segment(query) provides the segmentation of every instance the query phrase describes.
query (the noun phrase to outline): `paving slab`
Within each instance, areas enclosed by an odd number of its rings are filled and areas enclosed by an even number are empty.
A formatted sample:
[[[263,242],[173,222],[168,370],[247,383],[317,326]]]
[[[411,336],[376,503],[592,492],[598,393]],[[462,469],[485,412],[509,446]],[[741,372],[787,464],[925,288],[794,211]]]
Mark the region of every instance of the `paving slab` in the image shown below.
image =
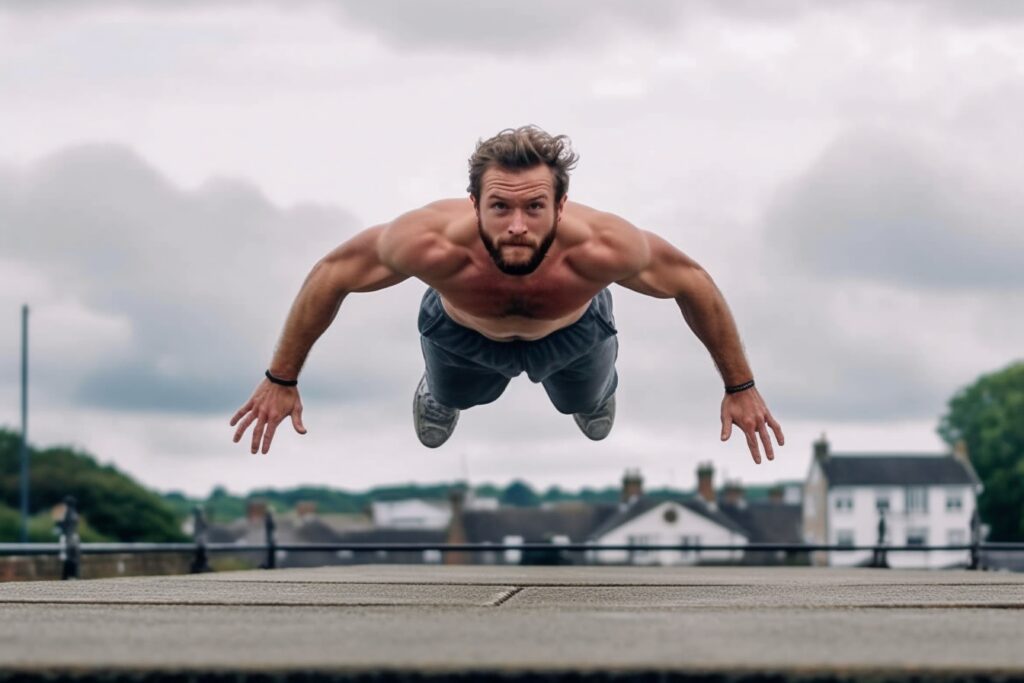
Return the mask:
[[[365,566],[319,570],[294,570],[52,583],[0,584],[0,681],[83,680],[428,680],[541,680],[834,681],[1024,680],[1024,575],[965,572],[746,568],[568,568]]]

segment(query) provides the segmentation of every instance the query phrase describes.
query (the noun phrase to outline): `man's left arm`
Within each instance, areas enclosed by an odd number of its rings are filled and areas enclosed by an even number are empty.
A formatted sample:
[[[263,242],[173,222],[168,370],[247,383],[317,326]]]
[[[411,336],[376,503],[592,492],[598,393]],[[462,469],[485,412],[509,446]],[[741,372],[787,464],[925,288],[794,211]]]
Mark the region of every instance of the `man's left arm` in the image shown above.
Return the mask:
[[[634,239],[643,239],[645,248],[637,249],[633,273],[617,280],[618,284],[647,295],[659,298],[674,298],[687,324],[709,351],[727,388],[733,388],[733,392],[726,391],[721,405],[722,441],[729,439],[734,423],[742,430],[755,463],[761,463],[759,439],[769,460],[774,460],[774,452],[768,429],[772,429],[779,445],[784,445],[784,437],[780,426],[772,416],[756,387],[752,385],[753,375],[743,350],[736,325],[723,296],[708,273],[696,262],[657,235],[628,226],[627,233],[632,232]],[[751,387],[735,391],[749,383]]]

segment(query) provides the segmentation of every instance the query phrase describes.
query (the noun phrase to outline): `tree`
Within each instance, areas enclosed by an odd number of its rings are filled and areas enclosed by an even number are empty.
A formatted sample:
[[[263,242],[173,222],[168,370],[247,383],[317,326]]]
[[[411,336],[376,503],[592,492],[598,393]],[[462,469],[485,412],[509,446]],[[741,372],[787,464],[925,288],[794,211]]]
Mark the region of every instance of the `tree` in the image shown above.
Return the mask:
[[[503,492],[500,499],[501,504],[509,506],[522,507],[531,507],[539,505],[539,498],[535,491],[526,483],[517,479],[507,486]]]
[[[1024,541],[1024,361],[1018,361],[999,371],[979,377],[973,384],[959,391],[949,402],[949,412],[942,417],[938,431],[941,437],[952,446],[961,440],[965,442],[973,464],[985,488],[978,502],[981,520],[990,526],[989,541]]]
[[[170,507],[155,493],[148,490],[112,466],[99,464],[91,455],[66,447],[55,447],[41,450],[30,447],[30,513],[49,513],[50,509],[70,494],[76,497],[81,515],[99,535],[121,541],[179,541],[187,539],[179,528],[180,522]],[[20,498],[19,434],[0,428],[0,503],[16,509]]]

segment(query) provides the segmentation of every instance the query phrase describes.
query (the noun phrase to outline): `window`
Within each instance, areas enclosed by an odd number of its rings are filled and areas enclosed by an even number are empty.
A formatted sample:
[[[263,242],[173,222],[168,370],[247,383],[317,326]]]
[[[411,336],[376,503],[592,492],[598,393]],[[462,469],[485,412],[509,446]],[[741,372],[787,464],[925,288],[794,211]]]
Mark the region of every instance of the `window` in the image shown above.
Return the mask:
[[[638,545],[652,545],[656,543],[657,539],[651,535],[631,535],[627,537],[627,544],[631,546]],[[630,550],[630,561],[646,560],[651,555],[651,551],[639,550]]]
[[[923,487],[908,487],[906,490],[906,510],[908,514],[913,513],[925,513],[928,511],[927,500],[927,489]]]
[[[891,508],[891,503],[889,493],[876,493],[875,502],[876,511],[883,513],[889,513]]]
[[[836,511],[853,511],[853,497],[852,492],[844,491],[835,492],[834,503],[834,507]]]
[[[947,491],[946,496],[946,510],[950,512],[960,512],[963,508],[963,502],[961,492],[954,490],[952,491]]]
[[[950,545],[961,545],[966,544],[967,534],[965,529],[951,529],[947,531],[947,543]]]
[[[506,549],[504,552],[504,560],[506,564],[519,564],[521,561],[522,551],[518,549]],[[522,544],[524,541],[523,537],[519,535],[509,535],[504,537],[503,542],[504,545],[515,545]]]
[[[924,546],[928,544],[928,532],[927,528],[912,528],[907,529],[907,537],[906,546]]]
[[[855,538],[853,530],[836,530],[836,544],[842,546],[851,547],[855,545]]]

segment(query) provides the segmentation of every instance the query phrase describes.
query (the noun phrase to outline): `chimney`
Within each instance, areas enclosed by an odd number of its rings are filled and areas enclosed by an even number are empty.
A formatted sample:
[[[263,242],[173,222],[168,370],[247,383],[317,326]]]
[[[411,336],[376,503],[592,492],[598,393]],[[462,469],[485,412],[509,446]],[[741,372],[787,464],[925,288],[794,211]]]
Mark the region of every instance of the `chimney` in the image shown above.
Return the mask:
[[[820,439],[814,442],[813,449],[813,453],[815,461],[822,463],[829,458],[829,444],[824,433],[823,433]]]
[[[298,501],[295,508],[295,511],[299,518],[304,520],[308,518],[315,517],[317,513],[317,503],[314,501]]]
[[[697,471],[698,485],[698,494],[706,503],[715,504],[715,494],[713,486],[713,477],[714,469],[711,462],[706,462],[698,465]]]
[[[246,519],[251,523],[256,522],[261,523],[266,516],[268,507],[266,500],[256,499],[251,499],[247,501]]]
[[[783,504],[785,497],[785,488],[781,485],[777,485],[770,488],[768,494],[769,501],[774,504]]]
[[[962,462],[970,465],[970,460],[969,453],[966,441],[964,439],[960,439],[955,442],[953,449],[953,457]]]
[[[624,474],[622,480],[622,485],[621,502],[625,504],[629,504],[641,498],[643,494],[643,480],[639,470],[627,470]]]
[[[458,484],[449,489],[449,499],[451,507],[451,515],[446,534],[446,544],[465,544],[468,540],[463,518],[466,498],[467,498],[467,486],[463,484]],[[469,564],[471,559],[470,554],[465,552],[445,552],[443,556],[443,564],[448,565],[456,565]]]
[[[744,490],[741,484],[737,481],[726,482],[724,487],[722,499],[724,503],[738,507],[742,507],[744,503]]]

